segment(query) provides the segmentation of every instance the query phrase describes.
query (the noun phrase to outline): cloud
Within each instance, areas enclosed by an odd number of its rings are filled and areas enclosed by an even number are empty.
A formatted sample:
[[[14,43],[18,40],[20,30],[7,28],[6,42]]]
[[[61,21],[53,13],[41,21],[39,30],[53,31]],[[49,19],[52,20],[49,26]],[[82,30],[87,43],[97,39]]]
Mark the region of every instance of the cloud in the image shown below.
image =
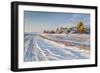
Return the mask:
[[[88,14],[73,14],[73,16],[69,19],[69,23],[70,22],[73,24],[78,23],[76,22],[82,21],[86,24],[84,25],[89,25],[90,23],[90,15]]]

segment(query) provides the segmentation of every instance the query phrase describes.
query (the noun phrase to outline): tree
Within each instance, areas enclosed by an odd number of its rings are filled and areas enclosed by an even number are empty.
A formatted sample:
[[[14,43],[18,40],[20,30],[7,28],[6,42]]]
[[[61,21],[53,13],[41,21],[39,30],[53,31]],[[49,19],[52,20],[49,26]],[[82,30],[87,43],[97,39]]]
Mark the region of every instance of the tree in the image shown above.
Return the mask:
[[[77,25],[77,31],[81,33],[81,35],[84,31],[84,25],[82,21],[80,21]]]
[[[43,33],[46,33],[46,30],[44,30]]]
[[[54,29],[53,31],[52,29],[50,33],[55,33]]]
[[[80,32],[80,40],[81,42],[80,47],[83,48],[83,42],[82,44],[83,40],[83,35],[82,34],[84,31],[84,24],[81,20],[77,25],[77,31]]]

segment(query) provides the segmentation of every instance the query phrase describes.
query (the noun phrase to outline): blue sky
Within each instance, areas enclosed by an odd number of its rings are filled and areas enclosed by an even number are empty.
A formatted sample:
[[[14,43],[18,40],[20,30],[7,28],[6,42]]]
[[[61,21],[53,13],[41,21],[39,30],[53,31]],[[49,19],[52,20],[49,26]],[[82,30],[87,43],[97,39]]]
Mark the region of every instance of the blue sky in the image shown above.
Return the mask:
[[[44,30],[55,30],[56,28],[63,27],[69,27],[74,26],[78,23],[76,22],[83,21],[85,25],[89,26],[90,24],[90,14],[75,13],[68,13],[54,12],[44,12],[30,11],[24,11],[24,20],[25,32],[42,32]]]

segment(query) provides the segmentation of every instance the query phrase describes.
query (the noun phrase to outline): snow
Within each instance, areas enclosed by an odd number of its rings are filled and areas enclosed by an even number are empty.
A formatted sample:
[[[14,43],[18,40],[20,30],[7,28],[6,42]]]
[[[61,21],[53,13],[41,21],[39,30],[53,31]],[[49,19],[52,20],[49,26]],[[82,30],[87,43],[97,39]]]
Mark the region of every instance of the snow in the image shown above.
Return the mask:
[[[65,41],[65,40],[70,42],[74,44],[72,45],[80,45],[80,41],[81,43],[80,39],[80,34],[47,34],[47,36],[46,34],[47,38],[55,40],[64,41]],[[90,38],[89,34],[85,34],[81,35],[83,36],[83,42],[82,43],[84,46],[88,46],[89,48],[90,44]]]
[[[45,61],[60,60],[66,60],[81,59],[88,59],[89,57],[89,55],[84,52],[85,51],[80,50],[75,47],[71,46],[69,46],[65,47],[60,45],[62,44],[58,44],[54,42],[47,39],[45,39],[39,36],[39,35],[32,34],[28,34],[24,36],[24,60],[25,62],[38,61]],[[55,35],[49,35],[47,36],[53,39],[55,39],[55,36],[61,37],[60,39],[56,38],[59,40],[63,40],[63,38],[68,40],[72,41],[73,41],[69,35],[68,38],[68,39],[64,36],[66,35],[59,35],[61,36]]]

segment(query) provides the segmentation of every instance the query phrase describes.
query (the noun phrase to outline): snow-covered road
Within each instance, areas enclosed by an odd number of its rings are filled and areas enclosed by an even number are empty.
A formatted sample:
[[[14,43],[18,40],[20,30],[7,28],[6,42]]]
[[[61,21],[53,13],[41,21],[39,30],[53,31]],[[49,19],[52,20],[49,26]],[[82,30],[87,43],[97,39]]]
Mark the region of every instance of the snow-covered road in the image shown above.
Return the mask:
[[[25,62],[32,61],[40,61],[55,60],[65,60],[80,59],[86,59],[90,57],[82,51],[81,50],[77,50],[73,49],[77,47],[74,47],[70,46],[66,47],[62,47],[55,45],[54,44],[50,42],[51,41],[43,38],[38,35],[35,36],[31,34],[32,35],[29,35],[25,36],[24,42],[25,40],[24,49],[24,60]]]

